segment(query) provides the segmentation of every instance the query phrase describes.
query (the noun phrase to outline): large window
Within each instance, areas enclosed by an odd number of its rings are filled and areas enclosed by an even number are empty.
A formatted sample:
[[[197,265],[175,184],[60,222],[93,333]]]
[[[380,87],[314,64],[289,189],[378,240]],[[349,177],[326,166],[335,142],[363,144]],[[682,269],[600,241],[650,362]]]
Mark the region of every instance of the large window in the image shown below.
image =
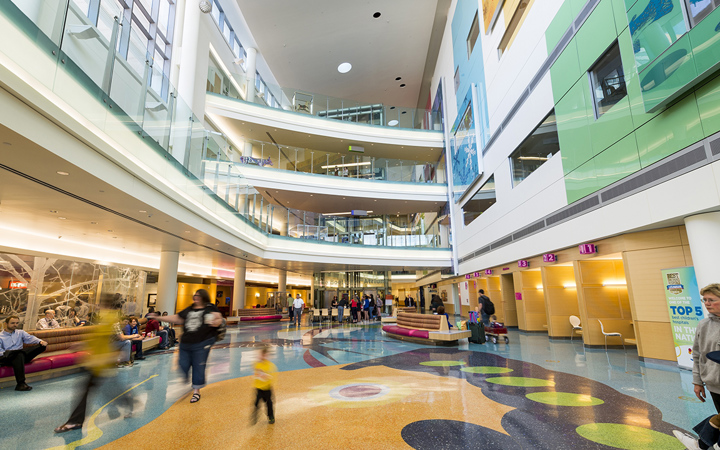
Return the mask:
[[[685,0],[686,5],[691,25],[694,27],[704,18],[720,5],[720,0]]]
[[[478,13],[476,12],[475,16],[473,21],[466,41],[467,45],[467,49],[468,59],[469,59],[476,44],[477,40],[479,36],[479,28]]]
[[[516,186],[548,160],[560,150],[557,131],[554,109],[543,121],[520,145],[510,156],[510,161],[512,173],[513,187]]]
[[[463,213],[464,223],[466,226],[477,218],[496,202],[494,175],[491,175],[481,187],[465,205],[463,205]]]
[[[620,52],[616,41],[589,71],[594,103],[595,118],[597,119],[610,109],[614,105],[627,95]]]

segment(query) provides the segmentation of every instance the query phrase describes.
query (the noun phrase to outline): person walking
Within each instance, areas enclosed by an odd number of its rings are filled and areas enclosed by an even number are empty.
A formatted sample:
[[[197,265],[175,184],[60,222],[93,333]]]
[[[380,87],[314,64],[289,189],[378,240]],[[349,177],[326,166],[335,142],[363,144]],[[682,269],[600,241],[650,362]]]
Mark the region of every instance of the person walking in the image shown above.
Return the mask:
[[[173,316],[166,316],[162,318],[165,322],[183,325],[184,332],[180,338],[179,359],[179,365],[187,381],[192,368],[192,384],[193,392],[190,403],[196,403],[201,399],[200,390],[206,383],[205,375],[206,363],[212,346],[216,340],[218,329],[222,324],[223,319],[218,309],[212,302],[208,291],[204,289],[198,289],[193,296],[193,304]],[[159,315],[154,314],[147,317],[158,320]]]
[[[357,296],[352,298],[351,303],[351,310],[352,322],[357,324],[358,320],[358,303]]]
[[[294,322],[297,326],[301,326],[301,317],[305,303],[301,296],[301,294],[297,294],[296,298],[293,302],[294,316]]]
[[[255,424],[257,420],[257,416],[259,409],[259,404],[261,400],[265,402],[269,424],[275,424],[273,401],[273,387],[276,376],[277,368],[272,362],[267,359],[269,348],[265,346],[260,349],[260,360],[254,364],[254,377],[253,386],[256,392],[256,397],[254,405],[254,409],[251,415],[251,424]]]
[[[341,325],[342,324],[344,319],[344,311],[347,306],[348,306],[348,302],[347,298],[344,297],[339,301],[338,306],[338,321]]]

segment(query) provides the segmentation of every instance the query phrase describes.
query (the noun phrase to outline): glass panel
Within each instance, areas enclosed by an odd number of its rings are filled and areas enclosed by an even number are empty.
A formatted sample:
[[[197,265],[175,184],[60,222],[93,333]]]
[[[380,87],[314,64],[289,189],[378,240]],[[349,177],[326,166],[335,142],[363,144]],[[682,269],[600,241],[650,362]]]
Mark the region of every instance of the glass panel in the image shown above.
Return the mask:
[[[469,59],[479,36],[479,30],[478,13],[476,12],[466,41],[467,47],[467,55]]]
[[[122,21],[123,9],[117,0],[100,0],[100,8],[98,18],[97,29],[102,36],[108,41],[110,41],[115,17],[119,17],[117,18]]]
[[[513,187],[516,186],[560,150],[558,138],[555,114],[553,110],[546,118],[520,145],[510,156],[510,160],[513,179]]]
[[[720,0],[685,0],[690,18],[690,22],[693,27],[720,5]]]
[[[590,71],[593,92],[595,104],[595,113],[596,119],[600,117],[614,105],[627,95],[621,58],[617,41],[600,59]]]
[[[463,207],[464,224],[467,225],[478,217],[494,204],[496,200],[494,179],[494,175],[491,175],[483,185]]]
[[[134,69],[136,73],[141,75],[143,74],[147,53],[148,43],[148,39],[138,28],[137,24],[134,22],[131,24],[130,39],[128,47],[127,61],[130,66]]]
[[[232,42],[231,41],[231,29],[227,21],[225,21],[224,26],[222,31],[223,33],[223,35],[228,43]]]
[[[157,28],[163,35],[167,37],[168,33],[167,34],[168,29],[169,19],[170,5],[168,0],[159,0],[160,2],[157,24]],[[217,8],[213,8],[214,10]]]

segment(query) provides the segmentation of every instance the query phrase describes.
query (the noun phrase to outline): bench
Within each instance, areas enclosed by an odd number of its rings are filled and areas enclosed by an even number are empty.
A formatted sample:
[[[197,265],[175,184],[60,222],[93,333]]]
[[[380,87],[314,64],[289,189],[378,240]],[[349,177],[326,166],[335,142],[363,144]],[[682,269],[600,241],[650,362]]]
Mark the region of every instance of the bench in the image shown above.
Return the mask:
[[[386,317],[382,317],[381,319],[381,323],[396,323],[397,321],[397,314],[401,312],[412,313],[417,313],[417,311],[415,307],[410,307],[400,306],[402,307],[398,307],[394,308],[394,315],[392,316]]]
[[[233,311],[233,316],[227,318],[227,323],[250,322],[270,322],[279,321],[282,319],[282,315],[277,313],[274,308],[249,308],[247,309],[239,309]]]
[[[469,338],[472,333],[468,330],[461,330],[451,331],[448,326],[447,320],[444,315],[435,315],[399,312],[397,318],[397,325],[384,325],[382,328],[389,336],[398,339],[428,344],[429,343],[437,345],[456,345],[459,339]]]

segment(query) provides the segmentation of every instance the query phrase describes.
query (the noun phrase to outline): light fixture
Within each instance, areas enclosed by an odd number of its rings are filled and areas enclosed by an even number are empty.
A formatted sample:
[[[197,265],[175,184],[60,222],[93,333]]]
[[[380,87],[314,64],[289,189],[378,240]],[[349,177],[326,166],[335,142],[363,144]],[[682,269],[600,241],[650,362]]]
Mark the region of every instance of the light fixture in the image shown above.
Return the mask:
[[[61,217],[63,216],[57,218],[60,220],[66,220],[66,217]]]
[[[400,88],[403,88],[407,85],[403,83],[404,84],[400,84]]]
[[[244,59],[242,58],[237,58],[233,60],[236,65],[240,65],[244,64]]]
[[[345,167],[353,167],[360,166],[371,165],[371,162],[367,161],[369,162],[361,162],[351,163],[341,164],[329,165],[321,166],[322,169],[329,169]]]
[[[538,290],[543,290],[543,285],[537,285],[536,288]]]
[[[399,76],[394,79],[397,81],[399,81],[403,78]]]
[[[626,282],[620,281],[608,281],[601,284],[605,287],[616,286],[626,286]]]
[[[352,65],[348,62],[344,62],[339,65],[337,69],[339,73],[347,73],[352,69]]]
[[[381,13],[380,12],[376,12],[373,14],[373,18],[377,19],[377,18],[381,17]]]
[[[548,159],[547,157],[529,156],[522,156],[517,158],[518,160],[533,161],[547,161]]]
[[[199,8],[202,13],[207,14],[211,12],[212,10],[212,4],[210,1],[206,0],[201,0],[199,3]]]
[[[395,119],[391,120],[388,123],[389,126],[393,127],[398,125],[399,121]]]
[[[90,223],[94,225],[96,225],[99,223],[95,221],[91,221]]]
[[[576,285],[572,283],[567,283],[562,286],[567,289],[572,288],[576,288]]]
[[[353,213],[351,212],[340,212],[338,213],[321,213],[321,215],[328,216],[350,215]],[[368,214],[373,213],[372,209],[368,211],[366,211]]]
[[[145,210],[139,210],[140,213],[147,213],[147,211]]]
[[[261,294],[257,293],[256,292],[255,297],[260,297],[260,295]]]
[[[56,173],[63,176],[67,176],[70,174],[67,172],[61,171],[57,171]]]
[[[56,214],[58,211],[56,210],[50,210],[50,213]]]

